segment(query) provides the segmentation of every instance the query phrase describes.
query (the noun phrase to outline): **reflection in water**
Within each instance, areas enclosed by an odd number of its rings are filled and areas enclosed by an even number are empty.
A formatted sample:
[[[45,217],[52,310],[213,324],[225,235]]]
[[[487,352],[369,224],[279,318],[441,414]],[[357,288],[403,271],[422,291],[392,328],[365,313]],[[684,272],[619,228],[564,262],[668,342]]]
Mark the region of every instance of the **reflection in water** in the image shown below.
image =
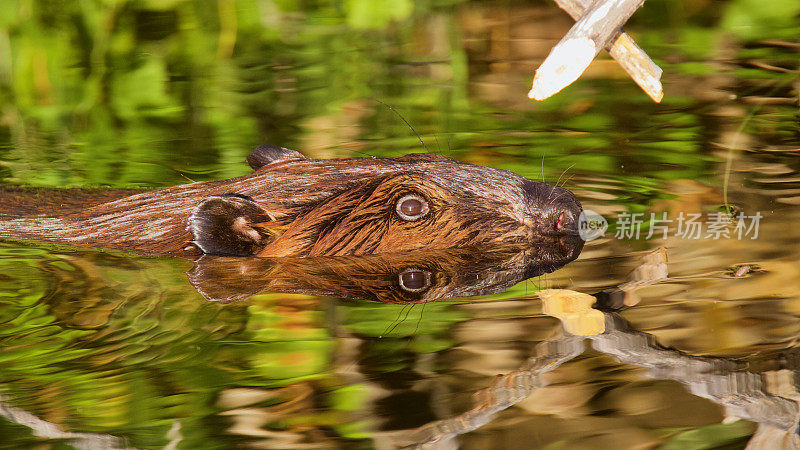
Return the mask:
[[[544,375],[585,353],[587,339],[595,350],[615,358],[620,363],[647,369],[650,378],[679,381],[692,393],[723,406],[727,415],[760,423],[754,440],[767,448],[779,441],[795,445],[799,395],[795,386],[796,366],[759,372],[736,360],[700,357],[661,346],[651,334],[639,332],[617,314],[603,312],[604,332],[594,331],[567,326],[568,317],[602,313],[588,307],[585,293],[575,301],[564,292],[551,292],[554,296],[571,302],[545,311],[565,321],[564,328],[557,331],[558,335],[535,346],[532,357],[516,370],[495,379],[491,386],[478,393],[471,409],[452,418],[435,420],[418,428],[375,433],[397,444],[444,447],[456,445],[454,437],[487,424],[500,412],[524,400],[550,381]],[[244,299],[263,290],[331,295],[394,303],[426,302],[443,298],[498,292],[527,277],[551,271],[577,257],[582,244],[576,241],[574,246],[543,246],[523,251],[516,248],[477,249],[334,258],[260,259],[203,257],[189,273],[190,282],[207,298],[221,303]],[[79,328],[102,330],[87,341],[91,346],[130,349],[134,338],[160,354],[157,337],[166,333],[190,333],[184,325],[188,310],[182,311],[174,327],[163,317],[143,328],[142,321],[111,319],[112,312],[128,301],[124,314],[142,318],[164,306],[144,305],[144,310],[135,308],[136,293],[120,293],[119,304],[106,305],[113,298],[110,291],[93,300],[92,292],[100,292],[104,270],[123,270],[127,264],[136,269],[134,260],[88,252],[83,258],[65,257],[51,263],[51,273],[59,273],[59,285],[92,278],[99,281],[78,299],[51,307],[62,322]],[[267,425],[276,421],[294,419],[314,409],[315,389],[311,383],[301,379],[277,389],[224,389],[219,395],[220,414],[234,422],[227,430],[234,435],[258,436],[297,446],[296,434],[266,432]],[[610,299],[618,292],[633,293],[636,289],[666,280],[666,251],[659,249],[644,255],[644,263],[632,271],[628,280],[609,292]],[[35,429],[41,425],[36,417],[18,409],[8,419]],[[275,406],[248,409],[241,406],[281,398]],[[111,349],[107,361],[125,360],[128,356]],[[140,330],[142,337],[116,337],[132,328]],[[186,352],[169,340],[163,345],[174,353]],[[95,358],[89,361],[103,369],[104,360]],[[75,321],[82,316],[99,318],[90,322]],[[48,437],[85,438],[64,433]],[[192,334],[177,336],[191,344]],[[163,432],[172,441],[179,432]],[[126,290],[137,284],[126,280]],[[236,326],[228,317],[221,322]],[[342,366],[363,365],[355,361]],[[209,314],[198,314],[199,321]],[[237,305],[227,305],[221,312]]]
[[[54,423],[44,420],[24,410],[9,405],[4,398],[0,395],[0,416],[13,423],[28,427],[36,436],[49,439],[58,439],[79,450],[108,449],[119,449],[127,447],[120,438],[114,436],[103,434],[68,432],[58,425]]]
[[[26,254],[13,248],[0,250],[0,270],[11,257],[28,261],[28,267],[48,275],[40,287],[14,265],[0,284],[5,291],[31,292],[32,306],[19,302],[0,311],[0,324],[13,324],[21,317],[39,316],[36,329],[29,330],[22,324],[0,329],[0,337],[14,344],[0,348],[0,355],[33,354],[59,355],[51,360],[36,359],[13,365],[11,373],[22,369],[24,383],[3,376],[0,386],[48,386],[49,378],[38,378],[36,373],[54,371],[77,384],[57,393],[56,409],[72,407],[68,399],[86,389],[113,402],[118,395],[135,395],[127,389],[155,389],[178,394],[185,389],[217,395],[216,382],[226,386],[248,385],[226,371],[246,362],[269,376],[297,381],[277,390],[253,390],[258,396],[270,391],[269,398],[291,397],[301,388],[303,401],[293,397],[280,410],[287,415],[305,411],[316,394],[311,384],[300,382],[310,373],[315,377],[324,370],[314,360],[310,366],[277,359],[283,353],[288,358],[326,358],[329,344],[318,323],[306,330],[295,314],[291,328],[274,332],[266,325],[275,318],[271,309],[260,310],[258,303],[222,305],[264,291],[317,294],[404,304],[499,292],[525,279],[553,271],[578,257],[584,242],[577,237],[562,238],[530,248],[498,247],[348,257],[263,259],[202,257],[189,272],[189,282],[214,303],[198,301],[198,296],[187,295],[191,289],[180,275],[187,262],[180,260],[152,260],[95,252],[50,253],[32,248]],[[46,427],[51,411],[22,402],[23,410],[7,409],[7,420],[35,429]],[[264,425],[262,416],[233,409],[219,414],[235,423],[228,432],[250,434]],[[96,413],[110,422],[120,421],[129,412],[123,407]],[[320,353],[292,344],[293,334],[322,345]],[[235,388],[220,391],[219,405],[237,404]],[[41,434],[34,435],[51,439],[83,439],[87,436],[64,432]],[[161,430],[162,441],[180,439],[180,430]],[[73,296],[50,297],[51,285],[72,292]],[[239,342],[238,348],[248,347],[252,350],[225,352],[226,341]],[[425,317],[441,320],[432,306]],[[139,264],[145,260],[154,270],[149,273]],[[150,367],[165,375],[153,378]],[[243,307],[250,309],[250,317],[242,317]],[[90,388],[83,380],[87,377],[92,381]],[[125,380],[110,375],[123,373]]]
[[[611,356],[621,363],[646,368],[649,378],[679,381],[693,394],[710,400],[723,406],[729,418],[750,420],[760,424],[755,438],[761,448],[800,448],[800,438],[798,434],[798,414],[800,410],[800,396],[796,379],[800,371],[785,370],[756,373],[743,370],[747,365],[733,360],[695,356],[661,346],[652,335],[631,329],[631,325],[616,313],[603,313],[605,317],[605,329],[603,333],[588,337],[594,349]],[[455,448],[454,438],[484,425],[495,417],[497,413],[512,406],[530,396],[534,390],[547,384],[541,376],[580,355],[585,351],[584,338],[561,330],[558,336],[538,344],[533,351],[535,355],[516,371],[497,377],[491,386],[477,393],[472,409],[453,418],[434,422],[409,432],[405,431],[394,436],[399,446],[408,446],[428,448]]]
[[[64,430],[60,425],[46,421],[27,411],[7,404],[6,400],[0,395],[0,415],[10,422],[29,428],[37,437],[61,441],[78,450],[121,449],[131,448],[124,439],[106,434],[69,432]],[[175,420],[166,435],[169,440],[164,450],[175,450],[183,438],[180,432],[181,425],[179,420]]]
[[[218,257],[206,255],[197,260],[194,267],[188,274],[190,281],[203,296],[210,300],[224,303],[242,300],[264,291],[320,295],[392,303],[417,303],[459,297],[465,297],[498,293],[526,279],[552,272],[577,258],[584,243],[578,236],[566,236],[550,241],[543,241],[533,247],[486,247],[371,255],[360,257],[264,258]]]
[[[595,295],[598,308],[606,310],[619,310],[636,305],[641,301],[635,291],[650,286],[668,279],[667,252],[665,247],[659,247],[644,256],[642,264],[638,265],[628,276],[628,281],[625,282],[614,288],[599,292]]]
[[[533,354],[518,370],[495,378],[491,386],[476,393],[472,408],[453,418],[436,421],[407,432],[391,436],[399,446],[423,448],[457,448],[456,437],[486,424],[500,412],[528,398],[537,389],[548,384],[542,376],[585,352],[585,339],[590,341],[593,349],[610,356],[620,363],[647,369],[647,376],[654,379],[673,380],[682,384],[694,395],[708,399],[724,407],[726,420],[746,419],[759,424],[749,448],[800,448],[800,392],[797,381],[799,371],[785,369],[760,373],[749,371],[747,363],[723,358],[699,357],[662,346],[653,335],[636,330],[617,313],[600,311],[591,307],[593,303],[605,310],[631,306],[625,302],[608,302],[609,299],[630,299],[635,290],[667,279],[666,249],[660,248],[644,256],[643,263],[632,271],[628,280],[609,292],[604,292],[595,297],[573,291],[553,289],[538,291],[543,303],[543,312],[559,319],[561,324],[556,336],[536,345]]]

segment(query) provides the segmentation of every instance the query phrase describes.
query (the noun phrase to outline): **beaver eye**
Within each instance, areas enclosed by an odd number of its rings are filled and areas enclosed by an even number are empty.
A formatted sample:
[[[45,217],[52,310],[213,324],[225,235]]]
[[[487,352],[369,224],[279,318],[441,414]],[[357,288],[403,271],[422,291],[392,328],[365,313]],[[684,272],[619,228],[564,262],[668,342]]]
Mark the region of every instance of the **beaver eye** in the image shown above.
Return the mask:
[[[408,268],[400,273],[398,278],[400,287],[407,292],[416,293],[421,292],[429,288],[431,284],[431,274],[430,272],[414,268]]]
[[[399,199],[396,206],[396,212],[403,220],[410,221],[415,221],[426,215],[429,211],[428,203],[425,199],[418,195],[410,194]]]

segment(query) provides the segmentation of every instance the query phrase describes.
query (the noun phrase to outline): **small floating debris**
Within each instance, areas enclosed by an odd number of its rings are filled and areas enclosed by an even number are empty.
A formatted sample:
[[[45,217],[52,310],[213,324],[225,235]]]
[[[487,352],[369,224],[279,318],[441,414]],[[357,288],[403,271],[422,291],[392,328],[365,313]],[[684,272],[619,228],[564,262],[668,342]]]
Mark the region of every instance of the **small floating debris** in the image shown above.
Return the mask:
[[[565,289],[545,289],[537,292],[542,301],[544,314],[554,317],[560,320],[568,333],[578,336],[591,336],[601,334],[605,331],[605,315],[592,307],[596,300],[595,296]]]
[[[755,264],[740,264],[729,267],[726,271],[726,274],[731,277],[736,278],[742,278],[753,274],[757,272],[762,272],[761,267]]]
[[[667,250],[663,247],[659,247],[644,256],[642,264],[635,268],[628,276],[628,280],[617,287],[599,292],[595,295],[597,299],[596,308],[603,311],[617,311],[637,305],[642,299],[635,293],[639,289],[653,285],[669,279]]]

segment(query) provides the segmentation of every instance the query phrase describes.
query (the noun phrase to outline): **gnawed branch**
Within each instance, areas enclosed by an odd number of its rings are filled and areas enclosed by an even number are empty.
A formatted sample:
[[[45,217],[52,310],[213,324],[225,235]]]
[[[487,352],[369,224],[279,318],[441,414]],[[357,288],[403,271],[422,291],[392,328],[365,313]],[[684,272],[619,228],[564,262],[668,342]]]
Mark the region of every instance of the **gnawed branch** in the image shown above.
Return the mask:
[[[601,49],[606,48],[615,60],[654,101],[659,102],[663,96],[663,90],[660,81],[662,71],[633,40],[620,28],[642,4],[644,0],[598,0],[590,4],[590,0],[555,0],[558,5],[578,21],[554,48],[536,72],[532,88],[528,95],[532,99],[543,100],[553,95],[576,80],[585,70]]]

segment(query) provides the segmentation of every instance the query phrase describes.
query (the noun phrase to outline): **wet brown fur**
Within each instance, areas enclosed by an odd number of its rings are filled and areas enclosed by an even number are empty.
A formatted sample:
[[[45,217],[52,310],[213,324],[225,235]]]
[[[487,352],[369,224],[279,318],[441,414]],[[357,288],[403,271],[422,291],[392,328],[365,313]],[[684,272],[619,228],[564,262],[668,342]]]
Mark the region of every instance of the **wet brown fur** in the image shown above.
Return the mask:
[[[490,242],[512,244],[533,243],[542,236],[552,234],[555,217],[563,210],[580,211],[580,205],[569,191],[532,181],[508,171],[461,163],[438,155],[413,154],[397,158],[365,158],[279,161],[265,166],[248,175],[232,179],[188,184],[138,193],[85,191],[81,199],[52,203],[37,210],[35,200],[22,201],[24,194],[17,193],[17,199],[0,191],[0,237],[64,243],[159,255],[193,256],[198,254],[187,226],[187,218],[205,197],[235,193],[252,198],[273,220],[254,225],[263,236],[265,245],[257,254],[264,257],[284,256],[357,255],[423,249],[445,249]],[[416,222],[403,221],[394,212],[395,201],[409,193],[420,194],[429,201],[431,213]]]

